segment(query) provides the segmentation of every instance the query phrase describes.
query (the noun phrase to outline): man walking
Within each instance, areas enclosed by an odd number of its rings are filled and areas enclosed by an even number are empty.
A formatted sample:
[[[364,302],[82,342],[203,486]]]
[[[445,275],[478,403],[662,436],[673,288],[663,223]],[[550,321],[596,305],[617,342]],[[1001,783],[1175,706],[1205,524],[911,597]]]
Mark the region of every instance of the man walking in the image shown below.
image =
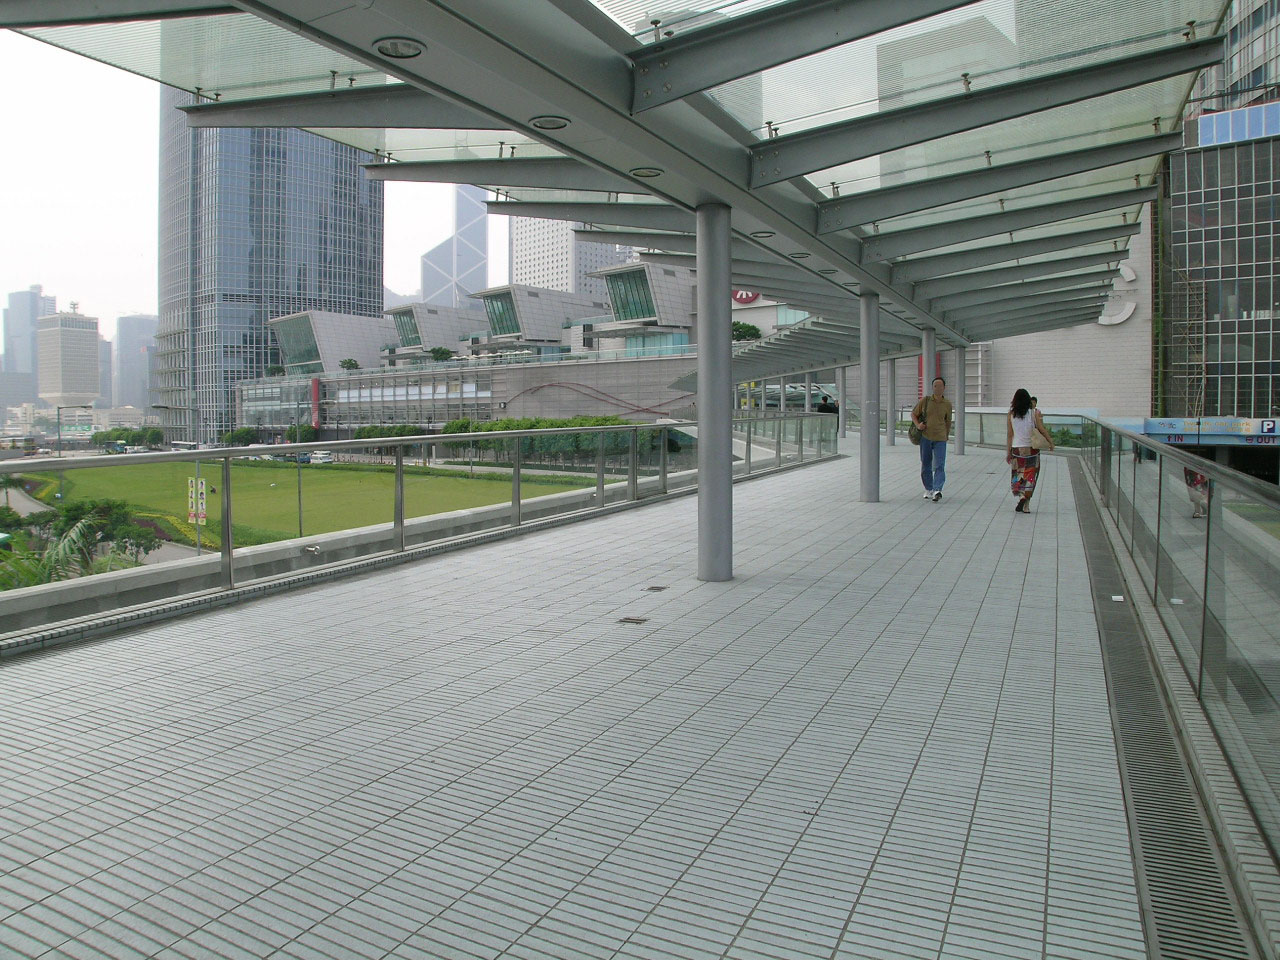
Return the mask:
[[[953,410],[951,402],[944,397],[945,379],[938,377],[932,381],[932,394],[924,397],[914,407],[911,414],[913,423],[922,434],[919,445],[921,460],[921,477],[924,488],[924,498],[940,502],[945,478],[946,445],[952,428]]]

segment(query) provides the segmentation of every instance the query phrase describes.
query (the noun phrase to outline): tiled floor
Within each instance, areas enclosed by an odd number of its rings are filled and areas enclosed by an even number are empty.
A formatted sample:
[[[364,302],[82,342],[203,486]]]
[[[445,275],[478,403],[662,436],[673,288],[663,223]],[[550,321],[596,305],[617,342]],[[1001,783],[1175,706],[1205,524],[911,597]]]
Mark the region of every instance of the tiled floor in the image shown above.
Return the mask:
[[[736,487],[736,581],[711,585],[694,580],[695,500],[687,498],[142,630],[133,635],[0,663],[0,954],[19,957],[575,958],[579,957],[1138,958],[1145,955],[1088,579],[1065,462],[1049,457],[1031,516],[1015,515],[1002,457],[987,450],[952,458],[943,502],[921,501],[914,447],[885,450],[884,503],[857,504],[856,460],[841,460]]]

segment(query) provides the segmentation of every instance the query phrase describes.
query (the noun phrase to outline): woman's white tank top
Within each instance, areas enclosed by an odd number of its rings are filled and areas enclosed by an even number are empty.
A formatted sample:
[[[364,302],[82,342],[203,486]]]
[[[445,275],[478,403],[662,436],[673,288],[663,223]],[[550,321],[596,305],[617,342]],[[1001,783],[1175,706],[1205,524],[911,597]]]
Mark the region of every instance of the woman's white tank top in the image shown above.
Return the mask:
[[[1010,413],[1010,419],[1013,426],[1013,448],[1031,447],[1032,442],[1032,434],[1034,430],[1035,419],[1035,412],[1033,407],[1023,417],[1019,418]]]

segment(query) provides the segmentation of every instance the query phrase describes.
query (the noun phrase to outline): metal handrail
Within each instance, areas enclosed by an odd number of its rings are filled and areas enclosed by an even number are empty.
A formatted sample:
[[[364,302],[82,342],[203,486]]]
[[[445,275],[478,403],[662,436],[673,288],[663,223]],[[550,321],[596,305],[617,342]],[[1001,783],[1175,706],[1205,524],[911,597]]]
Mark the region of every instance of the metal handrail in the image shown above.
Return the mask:
[[[228,458],[294,452],[363,450],[373,447],[388,448],[488,440],[516,439],[567,434],[610,433],[697,427],[695,421],[665,421],[650,423],[444,434],[440,433],[400,437],[389,437],[208,448],[196,451],[162,451],[153,453],[64,458],[22,458],[0,462],[0,474],[68,470],[167,462],[206,462]]]

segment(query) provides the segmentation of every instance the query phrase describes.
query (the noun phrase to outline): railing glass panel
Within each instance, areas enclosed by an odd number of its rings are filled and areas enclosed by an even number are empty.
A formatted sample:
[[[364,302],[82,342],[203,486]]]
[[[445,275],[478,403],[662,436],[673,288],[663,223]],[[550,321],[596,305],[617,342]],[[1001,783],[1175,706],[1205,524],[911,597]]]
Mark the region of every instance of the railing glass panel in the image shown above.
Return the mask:
[[[1168,455],[1160,458],[1161,488],[1158,554],[1159,558],[1157,609],[1179,655],[1192,678],[1196,679],[1200,639],[1204,613],[1203,600],[1208,495],[1207,480]]]

